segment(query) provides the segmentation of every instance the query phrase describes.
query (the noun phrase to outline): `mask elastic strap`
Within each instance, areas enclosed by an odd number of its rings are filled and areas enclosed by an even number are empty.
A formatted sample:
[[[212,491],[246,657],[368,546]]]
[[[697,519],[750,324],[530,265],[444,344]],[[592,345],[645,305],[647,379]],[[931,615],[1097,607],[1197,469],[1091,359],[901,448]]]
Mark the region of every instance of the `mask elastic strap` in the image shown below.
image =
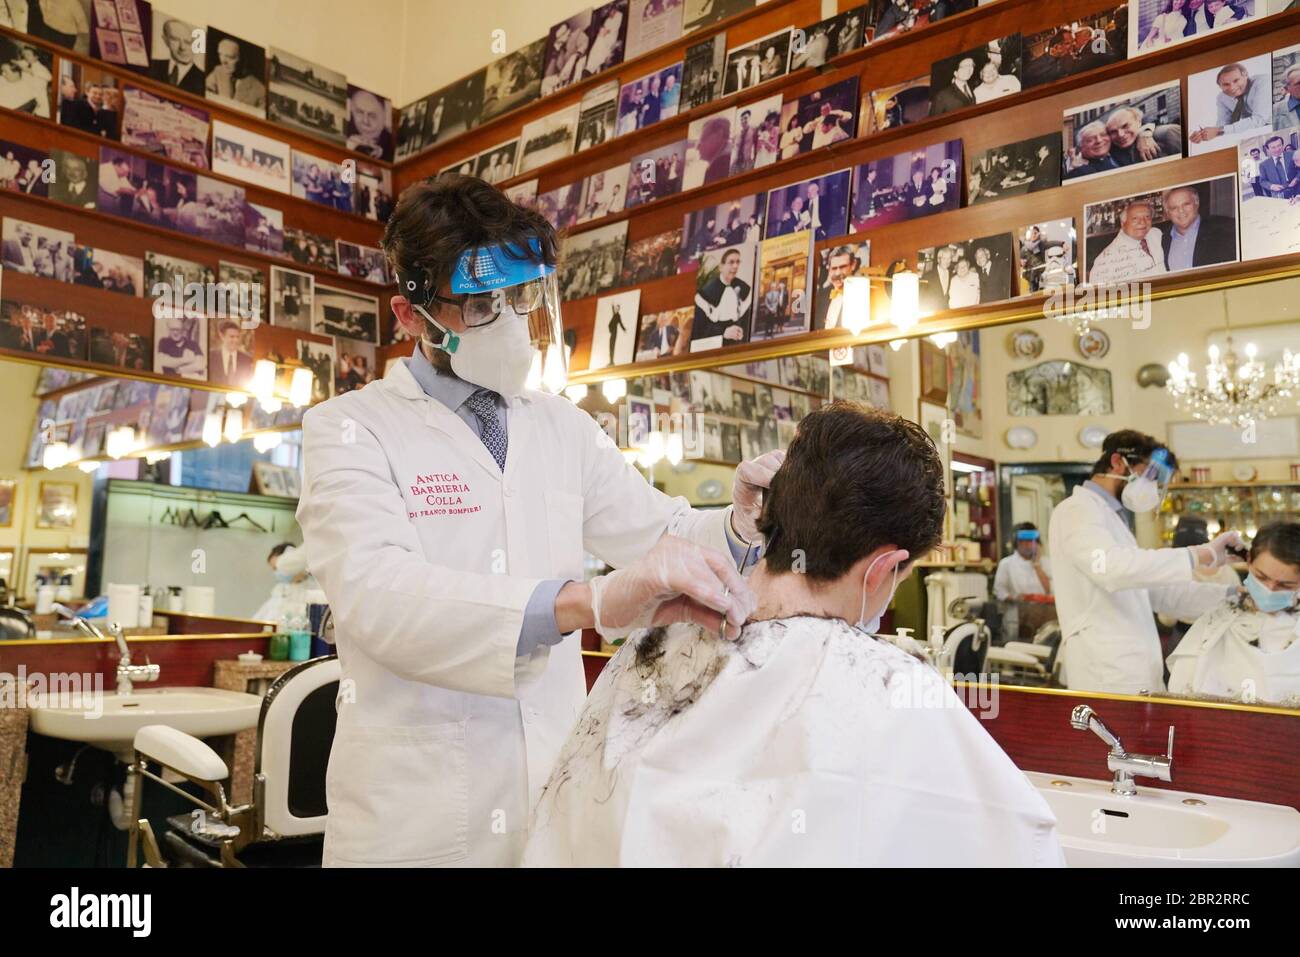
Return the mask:
[[[868,594],[866,584],[871,571],[879,561],[891,553],[886,553],[879,556],[873,561],[864,574],[863,585],[863,594],[858,621],[860,624],[865,618],[865,611]],[[893,588],[896,589],[898,570],[898,565],[896,564],[894,569]]]
[[[431,316],[424,306],[412,303],[411,307],[422,315],[427,322],[442,332],[444,337],[442,343],[434,343],[426,337],[421,337],[432,347],[453,355],[457,350],[460,343],[460,336],[446,328]]]

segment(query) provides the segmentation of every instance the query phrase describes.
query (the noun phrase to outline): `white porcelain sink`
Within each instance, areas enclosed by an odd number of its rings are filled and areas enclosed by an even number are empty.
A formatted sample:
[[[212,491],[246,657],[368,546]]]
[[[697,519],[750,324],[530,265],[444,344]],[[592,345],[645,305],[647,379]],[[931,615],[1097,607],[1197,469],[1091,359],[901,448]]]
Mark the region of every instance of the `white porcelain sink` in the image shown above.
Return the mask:
[[[67,694],[45,702],[33,694],[31,720],[31,730],[51,737],[89,743],[107,750],[129,755],[135,733],[142,726],[152,724],[166,725],[201,738],[232,733],[256,727],[263,698],[243,693],[204,687],[172,687],[134,690],[127,696],[108,691],[98,696],[91,694]]]
[[[1138,786],[1138,793],[1128,798],[1110,794],[1111,782],[1032,772],[1025,773],[1045,797],[1058,820],[1058,835],[1070,866],[1126,867],[1211,866],[1300,867],[1300,811],[1290,807]]]

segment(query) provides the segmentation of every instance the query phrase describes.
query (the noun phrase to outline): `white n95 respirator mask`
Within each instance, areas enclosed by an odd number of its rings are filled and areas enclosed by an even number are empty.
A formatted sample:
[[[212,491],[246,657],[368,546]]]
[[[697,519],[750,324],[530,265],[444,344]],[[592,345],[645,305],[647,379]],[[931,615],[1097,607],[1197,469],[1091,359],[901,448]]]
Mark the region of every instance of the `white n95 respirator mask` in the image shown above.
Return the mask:
[[[469,329],[459,335],[456,350],[449,353],[451,368],[461,379],[508,397],[518,396],[524,391],[535,353],[530,337],[527,318],[507,309],[491,325]]]

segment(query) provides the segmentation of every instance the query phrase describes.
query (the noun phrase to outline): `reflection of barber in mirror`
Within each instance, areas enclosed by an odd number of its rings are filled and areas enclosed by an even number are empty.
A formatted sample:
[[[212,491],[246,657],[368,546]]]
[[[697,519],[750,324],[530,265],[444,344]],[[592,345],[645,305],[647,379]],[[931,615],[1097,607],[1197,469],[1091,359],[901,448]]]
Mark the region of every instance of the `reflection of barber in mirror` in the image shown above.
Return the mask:
[[[1277,522],[1261,528],[1250,546],[1246,583],[1207,614],[1199,618],[1168,659],[1170,671],[1169,688],[1172,693],[1226,697],[1250,703],[1255,701],[1294,705],[1300,703],[1300,522]]]
[[[994,583],[994,594],[997,599],[1004,601],[1030,596],[1048,596],[1052,591],[1049,560],[1042,555],[1040,534],[1033,522],[1021,522],[1014,527],[1014,551],[999,562]]]
[[[252,617],[257,620],[280,623],[286,618],[306,614],[307,592],[319,588],[308,570],[306,551],[302,547],[286,542],[273,547],[267,557],[267,563],[275,575],[276,583],[267,599]]]
[[[1154,618],[1155,612],[1191,622],[1220,603],[1232,588],[1195,579],[1196,568],[1216,568],[1232,561],[1230,550],[1243,547],[1239,532],[1225,531],[1207,544],[1180,548],[1141,548],[1134,534],[1134,513],[1158,512],[1168,486],[1179,470],[1176,455],[1152,437],[1134,430],[1123,430],[1107,435],[1091,477],[1054,509],[1048,530],[1056,565],[1055,591],[1062,636],[1063,683],[1070,688],[1133,694],[1163,690],[1163,654]]]

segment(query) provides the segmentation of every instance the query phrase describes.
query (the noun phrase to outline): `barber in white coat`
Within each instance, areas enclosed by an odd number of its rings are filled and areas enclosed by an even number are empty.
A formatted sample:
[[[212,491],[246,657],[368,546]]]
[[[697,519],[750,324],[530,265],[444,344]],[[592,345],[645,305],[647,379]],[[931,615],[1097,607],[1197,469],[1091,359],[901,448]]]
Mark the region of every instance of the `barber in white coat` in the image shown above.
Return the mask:
[[[704,513],[659,493],[636,472],[589,415],[564,398],[524,387],[534,363],[564,384],[553,231],[543,217],[513,204],[497,189],[470,177],[448,176],[406,190],[389,221],[382,241],[403,292],[390,301],[398,321],[421,340],[411,358],[394,364],[384,379],[315,407],[304,418],[305,485],[298,513],[313,572],[331,603],[342,670],[338,723],[327,775],[326,865],[516,865],[526,836],[528,812],[585,700],[578,630],[589,626],[612,638],[648,624],[690,620],[734,638],[754,607],[755,597],[736,570],[756,532],[760,493],[781,461],[775,452],[738,468],[731,510]],[[583,548],[619,570],[584,585]]]
[[[1053,580],[1062,635],[1063,680],[1068,688],[1132,694],[1164,690],[1162,651],[1153,615],[1157,612],[1191,622],[1223,600],[1230,590],[1223,585],[1197,581],[1193,569],[1217,567],[1230,561],[1228,548],[1241,549],[1242,541],[1238,532],[1225,532],[1206,545],[1177,548],[1145,549],[1138,546],[1130,524],[1130,514],[1158,510],[1177,465],[1176,456],[1152,437],[1131,429],[1107,435],[1092,476],[1054,509],[1048,531],[1054,546],[1056,573]]]

